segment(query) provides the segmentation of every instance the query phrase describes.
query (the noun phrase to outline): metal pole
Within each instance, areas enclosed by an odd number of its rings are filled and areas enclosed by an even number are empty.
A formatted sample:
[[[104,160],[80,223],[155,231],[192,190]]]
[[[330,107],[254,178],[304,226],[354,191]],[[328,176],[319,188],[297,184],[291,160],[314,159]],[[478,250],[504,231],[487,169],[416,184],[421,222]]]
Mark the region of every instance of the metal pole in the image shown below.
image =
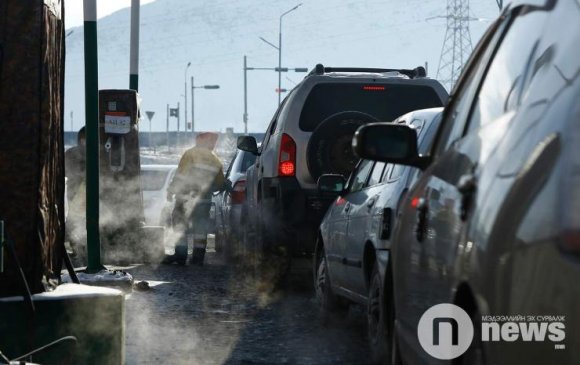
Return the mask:
[[[179,137],[180,131],[180,104],[178,101],[177,106],[177,126],[176,145],[176,150],[178,151],[180,143],[180,135]]]
[[[166,141],[168,152],[170,151],[169,131],[169,104],[167,104],[166,115]]]
[[[86,132],[86,213],[87,248],[88,264],[85,272],[94,273],[103,269],[101,262],[99,222],[99,154],[98,97],[98,63],[97,40],[97,21],[96,0],[84,0],[83,6],[84,14],[84,44],[85,66],[85,110]]]
[[[185,136],[187,136],[187,130],[188,126],[187,121],[187,106],[188,102],[187,97],[187,71],[190,66],[191,66],[191,62],[188,62],[184,72],[184,108],[185,106],[184,113],[184,126]]]
[[[139,43],[140,9],[140,0],[131,0],[131,19],[130,42],[130,84],[129,88],[133,90],[138,91],[138,80],[139,58]]]
[[[244,129],[244,133],[247,134],[248,132],[247,124],[248,124],[247,102],[247,56],[244,55],[244,112],[243,117]]]
[[[72,109],[70,113],[71,127],[71,131],[74,131],[73,115],[73,112]]]
[[[193,122],[194,122],[195,118],[194,112],[193,109],[193,92],[194,88],[193,83],[193,76],[191,76],[191,141],[194,145],[195,143],[195,134],[194,130],[195,130]]]
[[[279,55],[278,72],[278,105],[282,104],[281,103],[281,67],[282,61],[281,63],[282,57],[282,18],[284,14],[280,16],[279,31],[279,42],[278,51]]]
[[[191,97],[192,125],[192,131],[193,143],[195,143],[195,135],[194,133],[195,129],[194,106],[194,92],[195,88],[194,83],[194,78],[192,75],[191,80],[191,86],[192,84],[191,91]]]

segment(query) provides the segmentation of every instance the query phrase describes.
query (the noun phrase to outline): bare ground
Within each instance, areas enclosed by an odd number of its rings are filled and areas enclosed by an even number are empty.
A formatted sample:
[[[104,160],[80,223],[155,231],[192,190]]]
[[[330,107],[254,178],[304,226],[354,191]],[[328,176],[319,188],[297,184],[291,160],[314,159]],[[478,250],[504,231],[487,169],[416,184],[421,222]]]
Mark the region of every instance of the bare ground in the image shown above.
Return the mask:
[[[126,364],[367,364],[369,353],[366,337],[365,312],[360,306],[352,306],[347,317],[324,325],[319,315],[308,278],[295,277],[286,290],[272,291],[267,282],[261,282],[249,273],[225,265],[219,255],[211,251],[207,254],[205,267],[190,266],[140,265],[127,270],[134,276],[136,283],[143,280],[148,281],[152,289],[143,291],[134,290],[126,299]]]

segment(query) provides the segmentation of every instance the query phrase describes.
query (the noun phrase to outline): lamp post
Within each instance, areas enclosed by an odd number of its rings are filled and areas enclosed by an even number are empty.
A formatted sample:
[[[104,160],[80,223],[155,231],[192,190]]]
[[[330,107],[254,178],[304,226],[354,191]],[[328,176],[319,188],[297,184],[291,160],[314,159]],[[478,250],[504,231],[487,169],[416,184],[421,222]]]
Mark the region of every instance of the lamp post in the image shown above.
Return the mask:
[[[247,70],[273,70],[279,73],[283,72],[287,72],[290,70],[294,70],[294,72],[308,72],[308,68],[284,68],[278,67],[274,68],[256,67],[247,67],[247,57],[248,56],[244,55],[244,63],[243,67],[244,75],[244,112],[243,116],[244,128],[244,133],[246,134],[248,133],[247,126],[248,122],[247,103]],[[283,89],[278,88],[279,96]],[[268,42],[262,38],[261,39],[268,43]]]
[[[211,85],[195,86],[194,82],[194,78],[192,75],[191,80],[191,108],[192,118],[191,127],[192,139],[194,143],[195,141],[195,136],[194,131],[195,131],[194,104],[194,93],[195,89],[200,89],[213,90],[218,89],[221,87],[218,85]]]
[[[130,47],[130,75],[129,82],[130,84],[129,88],[133,90],[138,91],[139,46],[139,34],[140,12],[140,0],[131,0],[131,14]]]
[[[190,66],[191,66],[191,62],[188,62],[184,72],[184,108],[185,106],[184,113],[184,124],[185,136],[187,136],[187,87],[187,72]]]
[[[294,11],[300,7],[303,4],[301,3],[289,10],[281,14],[279,18],[279,42],[277,47],[260,36],[260,39],[274,48],[278,50],[278,106],[281,102],[281,95],[282,91],[281,84],[282,60],[282,20],[284,16]]]

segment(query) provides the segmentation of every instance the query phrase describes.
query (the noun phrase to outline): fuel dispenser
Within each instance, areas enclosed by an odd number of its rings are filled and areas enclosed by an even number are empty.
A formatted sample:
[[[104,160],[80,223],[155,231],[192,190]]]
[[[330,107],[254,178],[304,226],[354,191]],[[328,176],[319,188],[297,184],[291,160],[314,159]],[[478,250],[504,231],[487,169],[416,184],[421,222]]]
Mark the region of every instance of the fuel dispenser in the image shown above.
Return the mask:
[[[100,219],[101,241],[105,262],[135,262],[139,260],[159,262],[164,254],[164,227],[145,226],[144,210],[140,177],[140,155],[138,125],[140,118],[139,96],[135,90],[100,90],[99,99],[100,201]]]
[[[100,162],[100,226],[105,260],[114,262],[134,259],[134,250],[139,243],[144,220],[143,204],[140,180],[140,161],[138,131],[138,124],[140,116],[138,93],[134,90],[99,90],[99,156]]]

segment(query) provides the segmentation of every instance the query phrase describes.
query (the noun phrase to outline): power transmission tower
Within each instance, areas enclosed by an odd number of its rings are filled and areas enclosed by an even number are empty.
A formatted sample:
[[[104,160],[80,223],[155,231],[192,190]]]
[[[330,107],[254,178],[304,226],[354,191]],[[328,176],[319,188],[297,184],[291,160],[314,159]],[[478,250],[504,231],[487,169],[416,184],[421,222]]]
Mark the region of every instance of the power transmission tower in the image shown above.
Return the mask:
[[[446,19],[446,32],[441,54],[436,78],[450,90],[453,88],[462,70],[464,64],[472,52],[472,45],[469,26],[469,22],[477,19],[469,17],[469,0],[447,0],[447,15],[437,17]]]

